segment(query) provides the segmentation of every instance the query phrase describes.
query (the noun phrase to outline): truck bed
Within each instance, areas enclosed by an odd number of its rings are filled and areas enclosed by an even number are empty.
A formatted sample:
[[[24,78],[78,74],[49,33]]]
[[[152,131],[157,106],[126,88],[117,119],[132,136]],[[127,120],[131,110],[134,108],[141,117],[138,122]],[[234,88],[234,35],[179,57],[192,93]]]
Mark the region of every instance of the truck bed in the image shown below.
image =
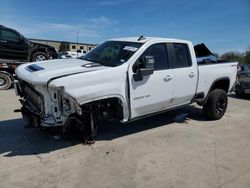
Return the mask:
[[[235,80],[235,79],[237,72],[237,67],[238,63],[236,62],[226,62],[218,61],[217,63],[209,64],[203,64],[198,66],[198,70],[199,78],[198,82],[197,93],[202,93],[206,94],[204,95],[205,97],[210,89],[210,86],[213,85],[213,82],[217,81],[217,78],[228,78],[230,82],[230,80]],[[229,83],[229,91],[230,91],[234,84],[235,83]]]

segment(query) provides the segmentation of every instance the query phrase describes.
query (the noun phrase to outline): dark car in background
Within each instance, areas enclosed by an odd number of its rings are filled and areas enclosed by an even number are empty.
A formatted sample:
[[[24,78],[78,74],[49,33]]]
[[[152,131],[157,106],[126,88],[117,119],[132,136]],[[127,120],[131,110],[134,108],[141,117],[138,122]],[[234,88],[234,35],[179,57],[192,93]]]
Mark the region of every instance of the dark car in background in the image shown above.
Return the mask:
[[[10,88],[15,78],[15,68],[19,65],[27,62],[42,61],[57,58],[58,54],[55,48],[51,46],[32,42],[28,40],[22,35],[14,29],[8,28],[0,25],[0,90],[4,90]]]
[[[241,64],[237,74],[237,82],[235,86],[235,91],[236,95],[241,97],[247,95],[247,94],[250,95],[250,64]]]
[[[26,61],[29,62],[39,61],[51,59],[53,58],[57,58],[57,52],[54,47],[53,47],[46,45],[32,42],[26,39],[25,37],[15,30],[10,28],[5,27],[1,25],[0,26],[0,63],[5,61],[6,60]]]

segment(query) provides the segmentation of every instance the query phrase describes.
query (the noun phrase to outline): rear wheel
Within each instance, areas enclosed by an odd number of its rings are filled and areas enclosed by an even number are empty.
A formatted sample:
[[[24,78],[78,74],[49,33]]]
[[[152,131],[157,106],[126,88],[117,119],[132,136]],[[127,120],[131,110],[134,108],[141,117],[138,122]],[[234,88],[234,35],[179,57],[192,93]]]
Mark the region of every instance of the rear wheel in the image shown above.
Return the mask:
[[[221,119],[225,113],[226,109],[227,109],[228,101],[227,95],[225,91],[221,89],[216,89],[212,91],[208,94],[208,97],[206,102],[203,106],[203,110],[204,114],[208,119],[215,120]]]
[[[42,52],[35,52],[32,56],[32,62],[43,61],[50,59],[49,58],[46,53]]]
[[[12,81],[10,77],[11,76],[6,75],[8,74],[0,73],[0,90],[5,90],[10,88],[12,83]]]
[[[244,97],[244,93],[237,90],[235,90],[235,94],[239,97]]]
[[[240,85],[236,85],[235,88],[235,94],[239,97],[244,97],[244,94],[241,89]]]

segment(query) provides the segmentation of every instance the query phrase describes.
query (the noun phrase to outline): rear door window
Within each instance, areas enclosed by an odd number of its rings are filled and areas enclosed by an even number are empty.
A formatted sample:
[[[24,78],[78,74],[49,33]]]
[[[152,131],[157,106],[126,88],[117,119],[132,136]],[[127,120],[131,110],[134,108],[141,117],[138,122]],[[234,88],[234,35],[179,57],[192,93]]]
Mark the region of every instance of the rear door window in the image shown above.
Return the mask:
[[[172,49],[173,61],[171,61],[171,68],[179,68],[188,67],[192,66],[191,58],[189,50],[188,45],[183,43],[172,43]]]

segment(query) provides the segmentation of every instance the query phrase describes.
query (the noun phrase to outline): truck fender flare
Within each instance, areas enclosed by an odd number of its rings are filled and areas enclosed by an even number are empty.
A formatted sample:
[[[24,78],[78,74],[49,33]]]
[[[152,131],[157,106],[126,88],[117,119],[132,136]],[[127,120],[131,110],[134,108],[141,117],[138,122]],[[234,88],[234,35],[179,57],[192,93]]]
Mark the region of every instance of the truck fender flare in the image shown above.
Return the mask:
[[[38,47],[34,49],[30,52],[30,59],[31,59],[34,53],[38,52],[42,52],[48,54],[48,50],[46,48],[40,47]]]
[[[41,51],[47,53],[48,51],[49,50],[45,47],[41,46],[39,46],[35,47],[33,50],[32,48],[31,54],[35,53],[36,52]]]
[[[206,102],[208,98],[209,93],[213,90],[212,89],[214,86],[218,81],[227,80],[229,82],[229,86],[230,86],[230,78],[228,77],[222,77],[215,79],[212,83],[205,98],[203,102],[203,104],[206,103]],[[230,89],[229,87],[227,93]]]
[[[127,105],[126,101],[122,95],[116,94],[112,94],[114,95],[101,96],[96,98],[90,99],[92,100],[87,100],[83,102],[79,103],[79,106],[81,106],[90,102],[93,102],[102,100],[110,98],[116,98],[120,99],[122,103],[123,113],[123,120],[121,121],[127,122],[129,118],[129,112],[128,103]]]
[[[221,77],[216,79],[212,82],[212,83],[209,90],[210,93],[212,89],[216,82],[224,80],[227,80],[229,83],[229,87],[230,85],[230,78],[228,77]],[[228,92],[229,90],[231,88],[228,88]]]

